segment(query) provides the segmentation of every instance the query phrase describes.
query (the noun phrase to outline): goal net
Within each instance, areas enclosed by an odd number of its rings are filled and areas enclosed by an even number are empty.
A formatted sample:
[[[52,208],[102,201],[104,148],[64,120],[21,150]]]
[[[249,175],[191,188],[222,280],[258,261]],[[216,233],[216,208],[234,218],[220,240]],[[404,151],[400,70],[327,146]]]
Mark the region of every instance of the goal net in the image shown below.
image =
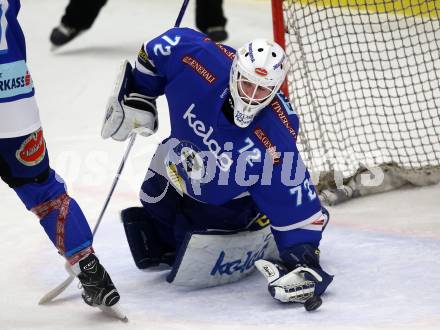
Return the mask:
[[[285,88],[291,102],[300,118],[301,126],[299,141],[299,148],[318,188],[328,203],[336,203],[349,197],[393,189],[408,183],[423,185],[440,182],[440,0],[428,1],[406,0],[302,0],[292,1],[272,0],[272,6],[275,40],[284,46],[290,62],[290,67]]]

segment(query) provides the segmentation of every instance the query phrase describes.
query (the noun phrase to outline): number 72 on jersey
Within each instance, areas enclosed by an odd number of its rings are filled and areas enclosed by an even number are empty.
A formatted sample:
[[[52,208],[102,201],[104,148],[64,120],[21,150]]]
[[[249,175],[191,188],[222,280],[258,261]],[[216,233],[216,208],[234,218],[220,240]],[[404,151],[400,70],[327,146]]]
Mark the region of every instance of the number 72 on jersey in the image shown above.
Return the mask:
[[[301,206],[301,205],[303,201],[303,190],[304,190],[309,201],[313,201],[316,197],[317,195],[315,190],[311,187],[309,179],[305,179],[301,184],[290,189],[290,194],[296,196],[296,206]]]

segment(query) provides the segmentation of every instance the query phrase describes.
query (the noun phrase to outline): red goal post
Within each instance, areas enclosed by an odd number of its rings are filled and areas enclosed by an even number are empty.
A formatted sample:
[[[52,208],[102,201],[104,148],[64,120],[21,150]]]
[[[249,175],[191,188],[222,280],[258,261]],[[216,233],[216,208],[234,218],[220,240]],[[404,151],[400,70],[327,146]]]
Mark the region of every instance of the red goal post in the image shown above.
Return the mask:
[[[272,0],[272,7],[273,29],[274,41],[284,48],[285,48],[285,32],[283,15],[282,0]],[[287,82],[285,82],[281,88],[285,95],[288,96]]]

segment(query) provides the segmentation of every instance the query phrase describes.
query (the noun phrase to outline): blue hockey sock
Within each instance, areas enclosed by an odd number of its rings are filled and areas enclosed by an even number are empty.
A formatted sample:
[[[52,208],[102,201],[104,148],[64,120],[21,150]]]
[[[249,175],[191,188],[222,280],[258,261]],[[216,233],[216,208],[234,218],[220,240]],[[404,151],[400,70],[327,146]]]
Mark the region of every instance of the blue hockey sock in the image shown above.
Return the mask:
[[[40,223],[53,243],[61,254],[67,258],[69,258],[80,252],[89,248],[92,244],[92,234],[90,228],[84,215],[78,204],[67,193],[62,179],[56,175],[55,171],[51,170],[48,179],[41,183],[32,183],[13,188],[28,209],[34,212],[40,219]]]

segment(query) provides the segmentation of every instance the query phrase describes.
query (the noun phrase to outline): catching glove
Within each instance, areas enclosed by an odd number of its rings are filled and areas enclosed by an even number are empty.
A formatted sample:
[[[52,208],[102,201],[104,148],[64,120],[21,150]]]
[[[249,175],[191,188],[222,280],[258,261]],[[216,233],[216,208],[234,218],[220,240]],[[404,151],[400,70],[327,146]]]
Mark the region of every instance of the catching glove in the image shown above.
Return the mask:
[[[262,259],[255,262],[257,269],[264,275],[268,282],[268,288],[269,292],[273,298],[284,303],[292,302],[305,304],[308,300],[310,302],[313,297],[320,296],[326,289],[333,279],[333,276],[325,272],[319,265],[319,250],[311,245],[307,244],[301,244],[288,249],[279,255],[284,262],[274,262]],[[305,309],[309,310],[307,305]]]
[[[315,294],[315,282],[322,282],[322,277],[317,272],[310,268],[306,267],[298,267],[289,272],[283,265],[265,260],[261,259],[255,262],[255,265],[260,272],[265,276],[268,282],[268,288],[269,292],[273,298],[284,303],[294,302],[299,303],[304,303]],[[307,273],[308,278],[305,277]]]

